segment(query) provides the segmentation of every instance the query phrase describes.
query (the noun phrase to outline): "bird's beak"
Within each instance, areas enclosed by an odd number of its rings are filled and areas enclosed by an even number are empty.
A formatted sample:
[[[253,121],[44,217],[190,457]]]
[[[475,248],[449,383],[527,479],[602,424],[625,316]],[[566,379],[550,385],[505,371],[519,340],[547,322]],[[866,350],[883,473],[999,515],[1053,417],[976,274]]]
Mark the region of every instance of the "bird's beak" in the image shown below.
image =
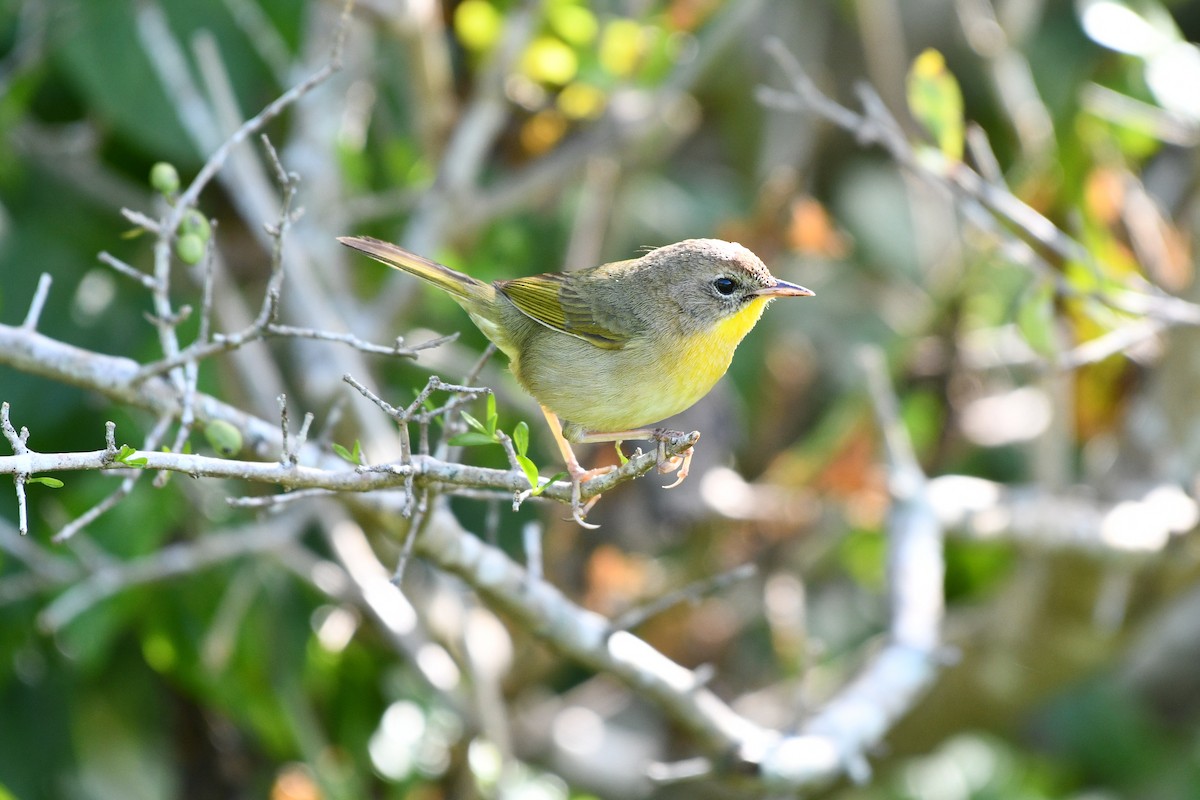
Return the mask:
[[[800,285],[781,280],[777,280],[776,284],[772,286],[759,289],[754,292],[755,296],[776,297],[797,297],[816,296],[814,292]]]

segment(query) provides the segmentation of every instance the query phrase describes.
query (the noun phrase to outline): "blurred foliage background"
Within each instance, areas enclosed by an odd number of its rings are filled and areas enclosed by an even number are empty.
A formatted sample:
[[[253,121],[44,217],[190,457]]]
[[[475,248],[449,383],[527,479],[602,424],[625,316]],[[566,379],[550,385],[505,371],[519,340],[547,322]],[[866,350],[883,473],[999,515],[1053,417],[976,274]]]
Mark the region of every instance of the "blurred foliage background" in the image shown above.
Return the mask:
[[[357,357],[399,404],[432,373],[463,376],[486,342],[454,304],[337,248],[335,235],[377,234],[483,278],[509,277],[627,258],[641,248],[704,235],[740,241],[817,298],[772,308],[742,347],[727,380],[671,426],[703,431],[692,479],[667,494],[650,477],[605,496],[590,518],[604,527],[585,533],[556,506],[454,498],[463,524],[518,555],[523,524],[543,521],[546,579],[592,610],[615,615],[677,587],[752,562],[759,572],[649,619],[637,632],[684,666],[712,665],[712,687],[747,714],[785,728],[836,690],[879,640],[886,618],[883,526],[888,505],[886,476],[855,350],[868,343],[887,351],[906,426],[927,474],[985,477],[1080,512],[1080,543],[994,535],[947,542],[947,639],[957,652],[937,686],[892,735],[869,784],[830,789],[842,798],[1178,798],[1200,796],[1200,553],[1189,523],[1144,547],[1111,548],[1088,513],[1168,484],[1192,495],[1200,453],[1196,324],[1150,329],[1107,357],[1061,368],[1077,346],[1141,322],[1138,314],[1095,300],[1104,288],[1153,286],[1194,301],[1200,117],[1200,4],[1189,2],[689,0],[362,2],[355,9],[342,71],[267,128],[287,168],[300,174],[303,217],[285,243],[312,267],[284,289],[286,321],[381,340],[463,331],[460,339],[413,362]],[[78,568],[38,573],[5,528],[0,564],[0,798],[640,797],[648,791],[625,767],[689,754],[687,742],[623,689],[553,655],[526,631],[448,621],[432,599],[441,576],[414,563],[405,582],[435,640],[492,642],[516,762],[478,735],[476,696],[426,685],[368,616],[299,576],[293,548],[248,555],[114,593],[64,619],[54,605],[88,574],[253,523],[223,502],[248,488],[176,477],[161,489],[144,484],[67,545],[49,546],[49,536],[111,492],[119,479],[77,472],[58,490],[31,486],[32,538]],[[130,237],[120,209],[163,210],[146,177],[155,162],[171,161],[187,182],[234,127],[327,60],[340,11],[335,3],[286,0],[0,0],[0,323],[20,325],[41,272],[55,279],[40,332],[70,344],[145,361],[160,355],[145,290],[96,262],[102,250],[145,268],[151,237]],[[957,159],[966,132],[979,171],[1057,225],[1079,249],[1071,259],[1033,242],[1040,271],[1010,245],[1030,238],[1015,224],[980,230],[955,196],[901,171],[890,157],[808,112],[785,112],[759,102],[757,86],[787,86],[763,41],[777,36],[827,94],[854,108],[856,83],[869,81],[914,140]],[[206,363],[201,389],[271,420],[279,387],[346,446],[360,436],[341,380],[349,356],[335,344],[255,344],[275,369],[248,381],[232,356]],[[84,391],[0,366],[0,394],[40,452],[98,449],[107,418],[132,442],[153,420]],[[258,308],[269,260],[238,159],[199,204],[217,222],[222,328],[237,328],[238,308]],[[543,475],[558,469],[535,409],[494,359],[480,379],[497,390],[503,427],[528,419]],[[1137,512],[1105,535],[1137,542],[1162,527]],[[335,558],[311,520],[294,541],[312,560]],[[197,303],[197,271],[180,264],[176,303]],[[729,786],[653,789],[655,796],[732,796]],[[502,467],[498,449],[468,448],[465,460]],[[17,518],[12,496],[0,502],[0,526]]]

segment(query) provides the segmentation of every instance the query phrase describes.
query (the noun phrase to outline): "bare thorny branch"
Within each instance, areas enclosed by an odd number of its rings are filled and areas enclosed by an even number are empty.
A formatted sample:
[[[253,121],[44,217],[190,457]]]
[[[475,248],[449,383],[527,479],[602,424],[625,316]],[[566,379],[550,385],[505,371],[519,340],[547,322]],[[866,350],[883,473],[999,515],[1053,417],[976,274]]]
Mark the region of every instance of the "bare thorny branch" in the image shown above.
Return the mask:
[[[31,478],[47,472],[107,470],[125,473],[117,491],[58,534],[64,540],[124,498],[146,471],[259,482],[285,489],[284,499],[351,492],[364,509],[388,507],[389,495],[374,490],[404,488],[401,510],[421,515],[405,545],[458,575],[502,607],[516,611],[568,653],[610,671],[643,690],[707,743],[722,750],[742,748],[744,738],[761,738],[755,726],[736,716],[704,687],[705,679],[669,662],[637,638],[576,607],[539,579],[533,584],[523,573],[515,585],[507,581],[521,572],[504,555],[450,524],[445,508],[428,503],[427,490],[491,490],[515,497],[530,487],[510,438],[499,430],[496,437],[506,455],[508,470],[475,467],[448,460],[447,439],[462,403],[489,390],[469,384],[446,384],[434,376],[411,404],[397,409],[348,375],[347,380],[398,423],[401,459],[383,465],[350,464],[306,440],[312,414],[294,434],[285,397],[279,397],[279,424],[247,416],[208,397],[196,387],[202,362],[267,336],[294,336],[339,342],[369,352],[412,356],[417,351],[367,346],[352,337],[282,326],[277,317],[284,277],[283,252],[298,180],[283,168],[268,141],[264,146],[283,196],[278,221],[267,228],[273,244],[267,288],[257,317],[249,328],[225,336],[212,330],[213,244],[205,254],[197,339],[186,347],[178,339],[178,324],[193,310],[175,307],[171,299],[171,246],[182,221],[233,148],[333,71],[331,66],[295,88],[245,124],[211,156],[202,171],[159,220],[131,211],[125,215],[155,236],[153,273],[145,274],[109,255],[101,260],[149,290],[163,359],[144,365],[67,346],[36,334],[35,325],[49,287],[39,289],[22,329],[0,328],[0,358],[21,368],[93,388],[115,400],[152,409],[158,422],[139,449],[118,444],[114,424],[108,423],[103,449],[73,453],[40,453],[28,448],[28,432],[13,429],[4,406],[3,429],[14,456],[0,456],[0,471],[15,475],[23,530],[27,529],[24,488]],[[245,532],[231,548],[188,546],[95,573],[45,611],[44,623],[58,628],[104,596],[136,584],[193,571],[243,553],[286,545],[303,517],[282,517],[259,533]],[[194,425],[224,420],[240,432],[249,451],[272,460],[227,459],[184,452],[184,444]],[[584,485],[583,496],[591,497],[653,470],[662,456],[653,452],[636,455],[621,467]],[[543,485],[541,497],[569,503],[572,488],[566,481]],[[439,417],[448,421],[436,455],[431,455],[430,426]],[[666,443],[666,457],[678,455],[696,443],[693,436]],[[425,403],[437,390],[450,393],[447,401],[429,408]],[[155,450],[176,422],[179,427],[169,448]],[[261,506],[292,503],[257,499],[234,502]],[[546,615],[562,620],[563,627],[542,625]],[[419,433],[415,448],[408,427],[416,423]],[[541,563],[531,544],[532,564]]]

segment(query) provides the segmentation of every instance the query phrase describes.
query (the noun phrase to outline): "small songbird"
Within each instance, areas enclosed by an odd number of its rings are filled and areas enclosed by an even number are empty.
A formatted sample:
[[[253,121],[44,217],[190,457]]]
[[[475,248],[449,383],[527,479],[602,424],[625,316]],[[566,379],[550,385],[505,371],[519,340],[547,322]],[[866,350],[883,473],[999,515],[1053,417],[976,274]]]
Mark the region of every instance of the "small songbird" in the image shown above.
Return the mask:
[[[713,239],[691,239],[652,250],[641,257],[577,271],[484,282],[380,240],[368,237],[339,237],[339,241],[383,263],[412,274],[449,293],[487,337],[508,357],[511,371],[524,389],[541,405],[567,466],[573,485],[573,515],[581,525],[587,509],[578,502],[581,482],[604,470],[584,470],[574,455],[569,444],[644,439],[662,441],[666,432],[647,426],[687,409],[703,397],[728,370],[735,350],[773,298],[813,296],[812,290],[775,278],[756,255],[740,244]],[[659,465],[665,472],[678,465],[678,484],[687,473],[690,450],[680,464]]]

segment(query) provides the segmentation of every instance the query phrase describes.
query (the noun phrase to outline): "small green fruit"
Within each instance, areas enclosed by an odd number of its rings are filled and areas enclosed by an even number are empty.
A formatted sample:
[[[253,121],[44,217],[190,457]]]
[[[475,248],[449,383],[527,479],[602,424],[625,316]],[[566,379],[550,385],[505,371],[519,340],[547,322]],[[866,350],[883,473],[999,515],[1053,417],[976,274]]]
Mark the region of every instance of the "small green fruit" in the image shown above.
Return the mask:
[[[175,167],[167,162],[157,162],[152,167],[150,173],[150,184],[153,189],[166,196],[173,195],[178,192],[180,185],[179,175]]]
[[[181,234],[194,234],[200,237],[203,242],[207,242],[211,236],[211,227],[207,217],[199,211],[193,208],[186,213],[181,222],[179,230]]]
[[[204,433],[209,444],[220,457],[230,458],[236,456],[241,450],[243,446],[243,437],[241,431],[232,424],[224,420],[212,420],[206,425]]]
[[[175,244],[175,252],[179,259],[188,264],[193,265],[197,263],[203,258],[205,250],[205,242],[198,234],[190,232],[179,235]]]

